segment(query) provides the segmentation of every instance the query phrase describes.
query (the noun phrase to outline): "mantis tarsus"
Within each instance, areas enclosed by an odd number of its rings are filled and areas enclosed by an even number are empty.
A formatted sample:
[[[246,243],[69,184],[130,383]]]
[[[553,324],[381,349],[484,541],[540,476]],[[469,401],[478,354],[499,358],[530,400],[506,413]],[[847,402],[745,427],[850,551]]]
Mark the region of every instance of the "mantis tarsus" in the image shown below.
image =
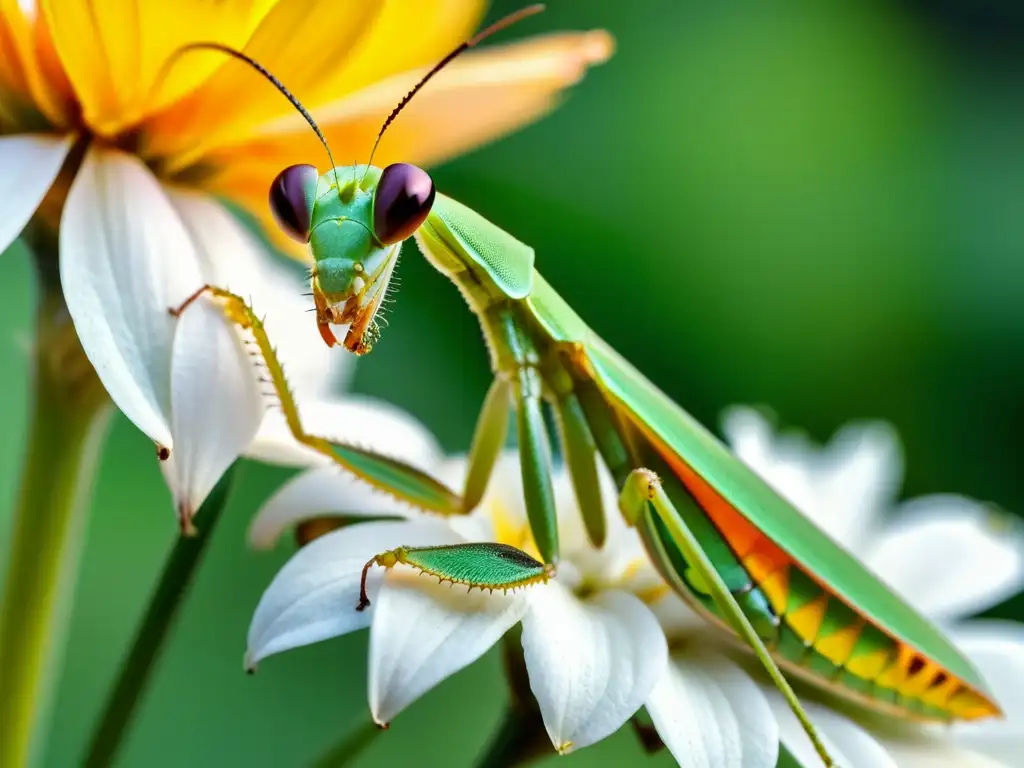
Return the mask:
[[[471,587],[502,588],[547,580],[557,568],[559,546],[543,405],[553,408],[564,455],[591,540],[600,548],[606,532],[597,476],[599,456],[620,487],[620,512],[638,529],[652,559],[668,583],[699,612],[733,632],[753,651],[800,720],[826,765],[833,762],[776,662],[788,671],[867,706],[900,717],[931,720],[975,719],[1000,713],[978,672],[936,629],[815,526],[596,335],[536,271],[534,250],[464,205],[437,192],[428,173],[408,163],[377,168],[369,163],[319,172],[312,164],[286,167],[272,183],[269,204],[285,234],[310,246],[313,262],[311,278],[318,328],[328,346],[337,343],[331,325],[349,324],[343,347],[356,354],[367,354],[380,336],[376,318],[403,242],[412,236],[430,263],[453,282],[482,326],[495,376],[478,420],[462,495],[402,462],[311,435],[304,429],[276,355],[258,317],[241,298],[218,287],[201,287],[175,314],[206,292],[221,302],[230,320],[250,331],[262,355],[294,438],[321,452],[362,479],[418,507],[443,515],[467,514],[479,504],[507,432],[510,407],[514,410],[528,518],[542,563],[505,545],[477,544],[426,550],[398,546],[366,563],[390,568],[400,562]],[[452,58],[494,32],[541,9],[533,6],[502,20],[459,47],[432,69],[386,119],[377,140],[418,90]],[[247,62],[273,83],[299,110],[331,153],[313,118],[275,77],[246,55],[219,45],[202,43],[188,47],[216,49]]]

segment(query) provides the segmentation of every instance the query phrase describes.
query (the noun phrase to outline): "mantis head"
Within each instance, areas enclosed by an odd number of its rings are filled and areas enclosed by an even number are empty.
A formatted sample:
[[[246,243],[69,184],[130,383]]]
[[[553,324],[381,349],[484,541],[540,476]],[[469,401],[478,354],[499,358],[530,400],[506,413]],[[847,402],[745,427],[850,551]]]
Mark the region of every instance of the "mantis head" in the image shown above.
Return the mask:
[[[433,183],[428,173],[411,164],[395,163],[382,170],[369,165],[332,169],[321,176],[313,165],[293,165],[280,172],[271,185],[269,197],[271,211],[282,230],[291,238],[310,245],[314,260],[311,278],[319,331],[329,347],[337,343],[331,324],[350,324],[343,345],[354,354],[368,353],[379,336],[381,328],[375,319],[384,299],[402,242],[412,235],[429,215],[436,194]]]
[[[193,42],[178,49],[165,66],[186,50],[202,49],[217,50],[248,65],[269,81],[293,106],[317,135],[331,163],[331,169],[321,176],[315,166],[305,164],[292,165],[282,170],[272,182],[269,195],[270,209],[279,226],[288,236],[311,247],[314,259],[311,278],[319,331],[328,347],[338,343],[330,325],[350,323],[344,342],[346,348],[357,355],[369,352],[381,332],[375,317],[383,302],[401,244],[424,223],[434,202],[435,190],[429,174],[412,164],[394,163],[381,170],[371,163],[384,132],[418,91],[452,60],[496,32],[542,11],[544,6],[538,3],[509,14],[453,49],[417,82],[385,120],[372,147],[368,164],[337,168],[326,139],[312,115],[272,72],[246,54],[216,42]]]

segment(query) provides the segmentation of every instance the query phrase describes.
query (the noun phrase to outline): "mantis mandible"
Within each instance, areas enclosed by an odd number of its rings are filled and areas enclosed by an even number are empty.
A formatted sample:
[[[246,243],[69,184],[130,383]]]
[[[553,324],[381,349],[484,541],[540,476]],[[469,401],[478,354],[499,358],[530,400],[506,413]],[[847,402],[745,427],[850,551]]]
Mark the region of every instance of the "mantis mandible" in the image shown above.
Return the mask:
[[[548,436],[542,410],[545,403],[554,411],[563,454],[591,542],[601,548],[605,535],[597,462],[602,460],[620,488],[619,511],[638,529],[650,556],[666,581],[698,612],[735,635],[755,654],[798,718],[826,764],[834,764],[780,668],[867,707],[902,718],[945,721],[991,717],[1001,713],[980,675],[941,633],[819,529],[592,331],[536,270],[534,250],[461,203],[437,192],[427,172],[400,162],[380,169],[369,163],[338,168],[315,120],[275,76],[245,54],[211,42],[187,47],[216,49],[247,63],[269,80],[305,118],[324,145],[332,167],[321,175],[313,165],[288,166],[271,184],[270,210],[286,234],[309,247],[314,261],[310,276],[319,332],[329,347],[338,343],[331,326],[349,324],[341,345],[358,356],[370,352],[381,333],[375,320],[403,243],[412,237],[427,260],[453,283],[481,324],[494,376],[479,417],[469,453],[467,476],[461,495],[410,465],[357,447],[334,443],[305,431],[278,359],[258,317],[242,298],[214,285],[200,288],[173,315],[205,293],[219,301],[229,319],[249,331],[258,346],[294,437],[369,483],[417,507],[443,515],[466,515],[481,501],[514,412],[528,518],[542,563],[508,545],[484,544],[422,549],[401,546],[372,558],[365,567],[405,565],[476,588],[507,588],[546,580],[556,572],[559,548]],[[374,144],[419,89],[457,55],[497,31],[542,9],[532,6],[503,19],[461,45],[428,72],[387,118]]]

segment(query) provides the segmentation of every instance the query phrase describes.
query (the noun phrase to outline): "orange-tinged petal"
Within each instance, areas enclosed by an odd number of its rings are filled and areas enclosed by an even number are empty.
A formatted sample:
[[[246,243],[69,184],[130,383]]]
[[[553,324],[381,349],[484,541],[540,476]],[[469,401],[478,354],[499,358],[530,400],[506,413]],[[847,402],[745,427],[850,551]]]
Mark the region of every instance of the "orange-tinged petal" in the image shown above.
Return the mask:
[[[20,90],[24,87],[25,81],[18,57],[7,52],[15,52],[18,48],[17,34],[19,25],[24,25],[25,21],[22,17],[22,13],[15,2],[15,13],[9,14],[6,7],[10,0],[4,0],[0,5],[0,50],[3,54],[0,58],[0,85],[7,93]]]
[[[0,42],[2,49],[12,53],[3,57],[8,67],[16,67],[21,74],[24,97],[32,102],[54,127],[69,128],[74,109],[71,88],[58,58],[44,17],[35,6],[27,13],[20,0],[0,0]],[[10,48],[5,45],[3,27],[6,23],[10,39]],[[4,66],[4,62],[0,62],[0,71]]]
[[[305,99],[371,28],[381,6],[364,0],[281,0],[263,19],[244,48],[244,52],[272,72],[300,99]],[[188,159],[238,133],[286,113],[291,108],[281,94],[243,62],[228,58],[216,73],[196,92],[147,122],[142,153],[161,156],[182,155],[163,163],[171,171],[189,163]],[[204,57],[219,55],[203,53]]]
[[[41,0],[41,6],[58,54],[82,107],[83,117],[97,133],[110,135],[138,121],[153,104],[165,103],[195,88],[223,63],[203,54],[190,54],[176,63],[169,73],[166,82],[155,92],[156,80],[170,53],[189,42],[209,40],[240,47],[247,40],[266,5],[262,0],[183,0],[173,3],[160,0]]]
[[[580,80],[590,66],[607,60],[613,49],[613,39],[604,31],[550,35],[462,56],[415,97],[387,131],[373,163],[380,167],[395,161],[432,165],[499,137],[539,117],[554,107],[562,91]],[[203,166],[213,170],[206,185],[246,205],[258,204],[265,209],[267,192],[274,177],[285,165],[311,161],[324,171],[327,159],[313,132],[299,119],[280,124],[280,132],[239,147],[221,149],[203,158]],[[315,113],[339,163],[366,159],[384,118],[423,73],[419,70],[393,77]]]

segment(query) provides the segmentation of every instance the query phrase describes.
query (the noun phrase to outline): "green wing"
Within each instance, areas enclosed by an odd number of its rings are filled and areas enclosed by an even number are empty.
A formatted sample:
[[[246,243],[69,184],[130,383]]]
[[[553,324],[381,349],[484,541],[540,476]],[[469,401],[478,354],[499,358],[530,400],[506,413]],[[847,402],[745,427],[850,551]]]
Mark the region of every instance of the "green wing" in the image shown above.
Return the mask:
[[[711,487],[780,548],[856,610],[901,641],[920,651],[978,690],[987,692],[987,686],[973,667],[933,625],[873,575],[855,558],[776,492],[711,433],[677,405],[584,324],[578,316],[538,274],[528,303],[536,320],[557,341],[582,343],[600,388],[637,423],[643,425],[699,474]]]
[[[827,585],[849,605],[896,637],[946,667],[965,682],[983,691],[987,689],[979,674],[939,630],[865,568],[858,560],[776,492],[760,477],[705,428],[673,402],[602,340],[593,335],[586,346],[600,386],[638,421],[646,425],[729,503],[805,569]]]

